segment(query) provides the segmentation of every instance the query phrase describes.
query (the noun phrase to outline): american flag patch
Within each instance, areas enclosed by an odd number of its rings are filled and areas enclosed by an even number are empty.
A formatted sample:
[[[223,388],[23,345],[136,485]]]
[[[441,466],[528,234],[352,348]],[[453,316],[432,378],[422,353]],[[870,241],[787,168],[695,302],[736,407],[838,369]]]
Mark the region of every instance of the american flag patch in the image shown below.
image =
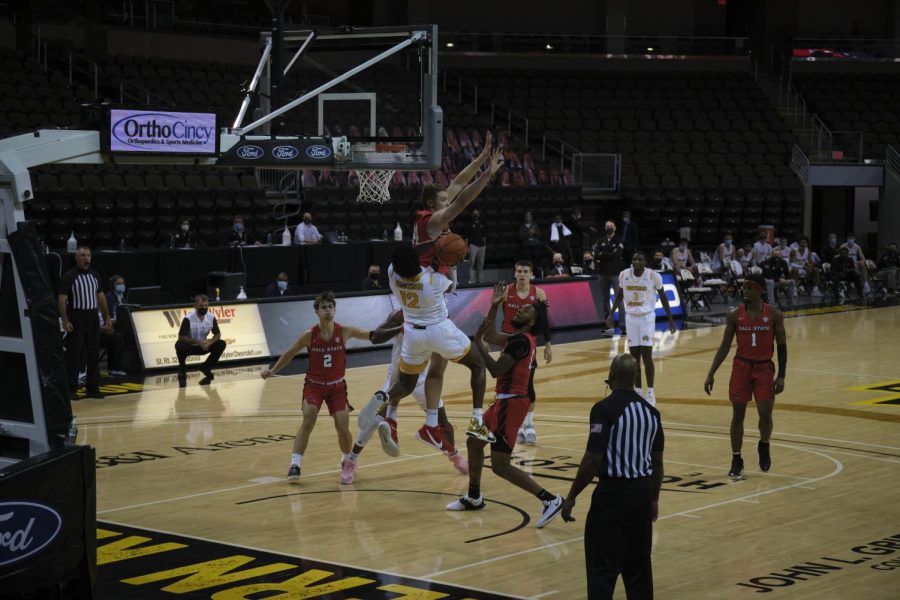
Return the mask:
[[[602,424],[591,424],[590,427],[590,433],[601,433],[602,429]]]

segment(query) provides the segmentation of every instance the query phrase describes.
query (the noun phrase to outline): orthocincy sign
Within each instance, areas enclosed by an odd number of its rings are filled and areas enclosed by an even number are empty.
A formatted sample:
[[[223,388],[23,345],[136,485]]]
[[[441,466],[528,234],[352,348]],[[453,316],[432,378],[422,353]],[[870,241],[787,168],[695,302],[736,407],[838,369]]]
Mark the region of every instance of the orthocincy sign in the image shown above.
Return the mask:
[[[110,127],[109,148],[111,152],[128,153],[204,154],[215,154],[217,149],[216,113],[154,111],[123,109],[110,109]]]

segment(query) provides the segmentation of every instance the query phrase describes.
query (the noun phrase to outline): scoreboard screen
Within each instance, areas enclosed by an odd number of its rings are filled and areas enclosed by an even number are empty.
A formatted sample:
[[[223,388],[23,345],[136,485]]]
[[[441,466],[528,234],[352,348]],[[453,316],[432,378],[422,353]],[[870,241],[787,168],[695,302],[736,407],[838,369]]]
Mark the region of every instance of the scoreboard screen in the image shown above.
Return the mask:
[[[219,144],[217,117],[215,112],[192,112],[156,109],[138,108],[113,108],[109,110],[108,125],[108,134],[104,132],[105,150],[114,154],[127,155],[131,154],[150,155],[214,156],[218,154]]]

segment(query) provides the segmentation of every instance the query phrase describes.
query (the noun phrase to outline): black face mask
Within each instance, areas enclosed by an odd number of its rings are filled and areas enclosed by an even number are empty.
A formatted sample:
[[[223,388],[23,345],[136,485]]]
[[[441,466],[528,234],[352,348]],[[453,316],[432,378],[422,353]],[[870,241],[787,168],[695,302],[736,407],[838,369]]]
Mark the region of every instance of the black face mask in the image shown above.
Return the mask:
[[[370,278],[374,280],[378,280],[379,276],[380,278],[380,273],[372,272],[370,272],[369,275]]]
[[[208,308],[199,308],[197,309],[196,310],[196,314],[200,317],[204,317],[208,312]]]

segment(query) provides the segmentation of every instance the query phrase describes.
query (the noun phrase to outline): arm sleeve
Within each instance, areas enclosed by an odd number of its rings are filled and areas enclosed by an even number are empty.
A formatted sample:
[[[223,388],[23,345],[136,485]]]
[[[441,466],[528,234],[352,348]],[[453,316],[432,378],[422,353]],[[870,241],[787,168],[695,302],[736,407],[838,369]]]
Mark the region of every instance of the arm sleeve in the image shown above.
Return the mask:
[[[191,332],[190,323],[187,317],[183,318],[183,319],[178,333],[179,337],[191,337]]]
[[[530,344],[524,336],[518,335],[509,339],[502,353],[511,356],[514,360],[518,361],[526,357],[530,354],[531,350]]]
[[[587,451],[600,453],[605,456],[609,441],[611,425],[612,425],[610,416],[607,410],[599,402],[591,409],[589,435],[587,445]]]
[[[212,330],[211,330],[214,335],[219,336],[220,334],[220,330],[219,328],[217,319],[214,317],[213,325]]]

